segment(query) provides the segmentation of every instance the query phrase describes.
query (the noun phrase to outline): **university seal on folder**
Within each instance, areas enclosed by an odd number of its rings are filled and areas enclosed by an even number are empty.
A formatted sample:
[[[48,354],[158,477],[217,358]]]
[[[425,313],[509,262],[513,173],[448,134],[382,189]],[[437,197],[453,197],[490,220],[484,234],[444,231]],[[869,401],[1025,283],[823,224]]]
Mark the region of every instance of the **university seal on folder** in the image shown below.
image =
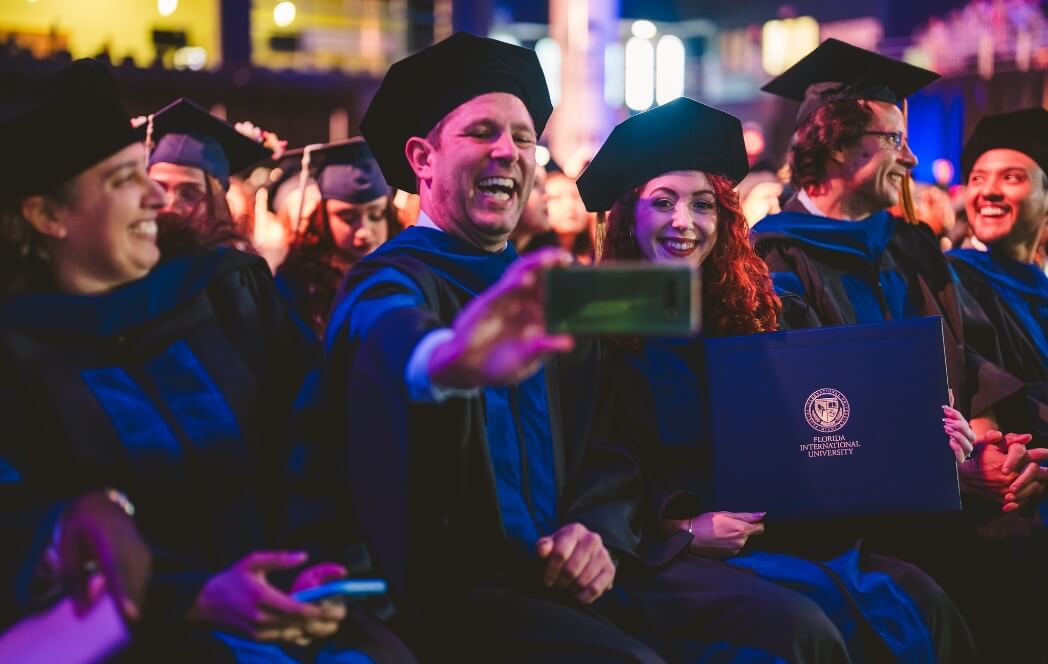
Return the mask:
[[[955,511],[961,508],[955,459],[943,431],[941,405],[949,402],[941,318],[921,318],[868,325],[840,326],[708,340],[705,347],[709,383],[714,501],[716,510],[767,512],[768,521],[781,521],[907,513]]]

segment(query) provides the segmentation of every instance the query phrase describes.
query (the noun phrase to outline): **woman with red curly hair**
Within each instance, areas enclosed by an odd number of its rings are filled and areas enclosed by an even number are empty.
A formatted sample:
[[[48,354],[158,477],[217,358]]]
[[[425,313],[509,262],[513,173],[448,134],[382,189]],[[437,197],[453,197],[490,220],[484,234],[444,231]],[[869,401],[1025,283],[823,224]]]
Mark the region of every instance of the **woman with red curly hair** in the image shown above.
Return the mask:
[[[652,578],[659,591],[678,594],[682,605],[719,602],[707,610],[737,616],[760,604],[769,614],[755,635],[729,633],[724,639],[740,653],[755,648],[790,662],[826,658],[832,661],[968,661],[973,653],[969,634],[956,608],[928,576],[910,564],[869,553],[848,541],[841,546],[827,540],[828,548],[808,559],[781,545],[792,537],[809,538],[821,529],[778,533],[774,542],[765,542],[764,512],[740,513],[710,510],[707,493],[712,483],[704,409],[706,384],[703,338],[777,331],[781,307],[766,266],[752,249],[735,186],[749,170],[738,119],[683,97],[620,124],[577,183],[589,210],[609,210],[601,261],[634,260],[698,266],[702,275],[703,335],[697,338],[621,340],[611,346],[603,370],[606,419],[596,429],[628,453],[613,461],[594,458],[589,477],[582,479],[574,514],[582,514],[616,478],[633,483],[638,499],[622,512],[632,529],[599,526],[613,521],[594,509],[591,526],[624,561],[615,584],[636,606],[652,601]],[[814,634],[824,647],[807,658],[754,642],[767,636],[768,624],[780,622],[796,633]]]

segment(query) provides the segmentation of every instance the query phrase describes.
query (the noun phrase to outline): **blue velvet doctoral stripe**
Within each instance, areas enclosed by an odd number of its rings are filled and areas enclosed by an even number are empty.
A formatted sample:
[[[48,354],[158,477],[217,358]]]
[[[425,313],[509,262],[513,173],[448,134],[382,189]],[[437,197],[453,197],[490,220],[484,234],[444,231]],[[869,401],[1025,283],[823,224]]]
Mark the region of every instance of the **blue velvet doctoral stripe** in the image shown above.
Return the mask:
[[[840,277],[843,286],[856,315],[856,323],[874,323],[889,320],[900,320],[918,315],[909,298],[907,284],[901,275],[892,269],[879,272],[879,288],[883,303],[871,285],[854,275],[844,274]],[[889,315],[885,316],[885,306]]]
[[[908,287],[902,275],[894,270],[882,270],[880,274],[881,288],[889,310],[894,320],[898,320],[915,317],[920,315],[908,294]]]
[[[443,278],[475,296],[492,285],[501,277],[507,267],[519,257],[511,242],[502,252],[493,253],[485,251],[449,233],[430,228],[409,227],[367,256],[363,261],[387,255],[406,254],[414,257],[425,263]]]
[[[508,536],[530,550],[540,535],[535,520],[532,516],[525,497],[521,453],[517,437],[518,427],[513,412],[511,389],[504,387],[483,389],[489,452],[496,480],[496,491],[503,523]]]
[[[754,226],[752,233],[755,242],[771,237],[783,237],[813,247],[850,254],[870,263],[877,263],[890,241],[898,220],[885,211],[874,214],[862,220],[843,220],[817,216],[805,213],[787,211],[766,217]]]
[[[16,484],[21,481],[21,474],[9,463],[2,459],[0,459],[0,484]]]
[[[183,256],[162,263],[144,277],[101,295],[72,295],[55,292],[22,294],[11,297],[0,306],[0,327],[18,331],[53,333],[74,336],[107,338],[156,320],[192,298],[205,289],[226,260],[238,253],[231,250],[217,250],[201,256]],[[239,255],[244,262],[261,259]]]
[[[900,662],[916,664],[933,664],[936,660],[931,635],[914,602],[888,575],[880,572],[863,572],[859,566],[859,550],[854,549],[822,564],[783,554],[756,552],[728,559],[727,563],[753,571],[761,577],[801,593],[815,601],[837,627],[852,651],[860,651],[860,645],[851,646],[859,637],[858,616],[854,615],[853,602],[863,618],[887,644]],[[824,567],[834,574],[847,590],[847,597]]]
[[[847,274],[841,274],[840,280],[848,299],[852,306],[856,317],[856,323],[869,323],[880,322],[885,320],[881,305],[874,290],[865,282],[853,275]]]
[[[798,275],[792,272],[771,272],[770,274],[776,294],[781,297],[792,294],[799,296],[805,296],[806,290]]]
[[[545,370],[540,368],[538,372],[517,386],[520,422],[527,452],[529,489],[536,522],[542,535],[553,532],[557,527],[555,462],[553,452],[546,384]]]
[[[345,320],[349,318],[349,324],[346,328],[349,337],[358,339],[367,335],[374,324],[384,315],[390,311],[400,308],[420,306],[424,302],[423,294],[415,283],[401,272],[392,268],[383,268],[361,282],[345,297],[338,301],[329,319],[327,328],[329,333],[325,335],[325,349],[330,351],[335,342],[335,337],[329,332],[341,329]],[[361,298],[367,291],[379,284],[396,284],[408,292],[392,294],[381,297]]]
[[[949,252],[948,257],[962,262],[978,271],[1001,298],[1020,322],[1026,334],[1039,353],[1044,363],[1048,366],[1048,277],[1034,265],[1022,263],[1006,257],[978,251],[961,249]]]
[[[124,369],[116,367],[85,370],[81,372],[81,377],[109,417],[121,441],[132,456],[154,458],[159,465],[180,459],[182,451],[175,435],[149,397]]]
[[[223,440],[239,440],[241,435],[240,428],[235,416],[224,396],[185,341],[178,341],[146,364],[145,370],[158,390],[162,402],[167,405],[188,438],[200,449],[210,447]]]

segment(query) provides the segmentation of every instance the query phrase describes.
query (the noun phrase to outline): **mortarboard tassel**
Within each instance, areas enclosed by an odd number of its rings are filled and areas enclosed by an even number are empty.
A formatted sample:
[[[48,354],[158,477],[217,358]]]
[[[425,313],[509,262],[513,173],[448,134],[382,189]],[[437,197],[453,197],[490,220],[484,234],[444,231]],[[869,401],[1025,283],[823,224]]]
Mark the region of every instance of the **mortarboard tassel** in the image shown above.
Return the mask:
[[[605,211],[597,212],[594,246],[594,262],[598,263],[602,262],[604,245],[607,232],[607,216]]]

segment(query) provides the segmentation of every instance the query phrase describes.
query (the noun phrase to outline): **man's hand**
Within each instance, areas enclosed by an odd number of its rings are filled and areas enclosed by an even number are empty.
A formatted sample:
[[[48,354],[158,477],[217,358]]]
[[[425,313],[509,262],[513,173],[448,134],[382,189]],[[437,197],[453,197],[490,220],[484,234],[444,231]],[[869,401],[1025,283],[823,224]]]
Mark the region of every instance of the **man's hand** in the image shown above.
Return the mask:
[[[959,465],[961,483],[966,493],[970,493],[990,502],[1002,505],[1002,512],[1015,511],[1043,492],[1042,484],[1048,477],[1033,459],[1042,460],[1048,458],[1042,450],[1029,450],[1025,447],[1033,438],[1028,434],[1004,434],[996,430],[990,430],[976,445],[971,460]]]
[[[570,589],[579,601],[587,604],[593,602],[612,586],[616,570],[609,553],[603,544],[600,536],[577,523],[572,523],[561,528],[551,535],[540,538],[536,545],[538,557],[547,561],[543,583],[548,587]]]
[[[510,266],[498,282],[470,302],[458,315],[453,326],[454,336],[434,350],[429,363],[429,375],[434,383],[444,387],[465,389],[516,384],[535,373],[545,357],[553,353],[571,351],[574,342],[570,335],[550,335],[546,333],[542,294],[542,271],[552,267],[570,264],[571,256],[562,250],[548,249],[525,256]]]
[[[132,518],[101,489],[82,495],[70,505],[62,520],[57,548],[59,566],[65,590],[71,596],[78,611],[84,612],[92,603],[91,578],[93,570],[97,569],[105,581],[104,588],[112,595],[116,605],[125,619],[133,622],[140,618],[145,592],[151,569],[151,555]]]
[[[249,554],[230,568],[209,579],[201,591],[187,616],[191,620],[208,623],[219,628],[237,632],[259,641],[283,641],[297,643],[309,642],[309,626],[340,622],[345,616],[344,607],[318,606],[308,603],[298,602],[269,583],[266,576],[269,571],[298,567],[306,561],[307,555],[301,552],[266,551]]]
[[[1005,444],[1008,444],[1006,458],[1001,471],[1007,474],[1019,473],[1014,481],[1008,486],[1003,498],[1004,504],[1001,511],[1010,512],[1018,510],[1040,499],[1044,492],[1048,481],[1048,470],[1039,465],[1048,459],[1048,450],[1040,448],[1029,449],[1025,447],[1033,438],[1028,434],[1009,434],[1004,435]]]
[[[692,519],[667,522],[667,530],[688,530],[690,525],[693,538],[689,548],[693,553],[710,558],[726,558],[737,554],[745,545],[750,537],[759,535],[764,532],[763,518],[765,513],[734,513],[724,511],[700,514]]]

